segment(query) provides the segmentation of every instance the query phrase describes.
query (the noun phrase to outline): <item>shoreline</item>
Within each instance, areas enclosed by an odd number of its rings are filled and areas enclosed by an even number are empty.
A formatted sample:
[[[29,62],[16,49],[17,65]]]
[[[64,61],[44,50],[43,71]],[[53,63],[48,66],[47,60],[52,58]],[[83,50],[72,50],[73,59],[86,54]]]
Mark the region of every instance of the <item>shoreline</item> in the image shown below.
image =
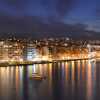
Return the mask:
[[[36,64],[42,64],[53,63],[62,62],[75,61],[82,60],[86,60],[97,59],[95,57],[93,58],[89,58],[75,59],[70,59],[62,60],[58,60],[46,61],[42,60],[44,61],[27,61],[19,62],[21,61],[11,62],[6,62],[0,63],[0,67],[4,67],[13,66],[24,66]]]

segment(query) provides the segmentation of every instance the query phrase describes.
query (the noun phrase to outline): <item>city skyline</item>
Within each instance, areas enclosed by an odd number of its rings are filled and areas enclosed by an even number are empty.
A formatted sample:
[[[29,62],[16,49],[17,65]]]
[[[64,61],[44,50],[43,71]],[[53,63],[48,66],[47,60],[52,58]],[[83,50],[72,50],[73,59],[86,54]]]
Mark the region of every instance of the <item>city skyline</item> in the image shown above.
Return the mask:
[[[100,80],[100,22],[100,0],[0,0],[0,100],[99,100],[100,98],[100,86],[99,88]]]

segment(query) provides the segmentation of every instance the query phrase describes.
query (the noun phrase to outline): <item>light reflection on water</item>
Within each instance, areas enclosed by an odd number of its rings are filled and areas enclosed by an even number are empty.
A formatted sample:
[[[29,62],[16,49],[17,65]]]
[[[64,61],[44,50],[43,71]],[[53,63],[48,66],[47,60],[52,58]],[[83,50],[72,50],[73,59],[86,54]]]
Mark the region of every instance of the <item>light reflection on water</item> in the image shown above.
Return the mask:
[[[9,67],[0,67],[0,100],[97,100],[100,96],[99,97],[100,90],[99,86],[100,82],[99,76],[100,70],[99,66],[100,64],[99,62],[94,62],[88,61],[82,60],[84,61],[80,61],[62,62],[46,64],[37,64],[26,66],[19,66],[13,67],[15,66]],[[28,78],[32,76],[32,73],[38,73],[47,77],[47,79],[40,82],[33,81]]]

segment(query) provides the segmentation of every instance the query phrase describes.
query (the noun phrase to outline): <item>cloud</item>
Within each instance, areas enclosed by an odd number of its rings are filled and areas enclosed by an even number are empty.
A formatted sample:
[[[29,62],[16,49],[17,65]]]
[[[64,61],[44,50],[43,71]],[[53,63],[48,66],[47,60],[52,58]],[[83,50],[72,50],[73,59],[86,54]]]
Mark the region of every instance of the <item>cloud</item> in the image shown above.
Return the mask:
[[[41,31],[39,32],[44,31],[50,32],[48,31],[54,32],[52,31],[56,32],[69,30],[73,30],[73,29],[72,27],[74,26],[75,28],[74,30],[81,29],[81,30],[86,27],[82,24],[71,25],[67,24],[65,24],[62,22],[55,19],[52,19],[52,18],[48,20],[49,19],[46,19],[50,22],[48,23],[46,23],[42,20],[46,20],[44,18],[36,16],[32,16],[20,17],[15,17],[11,16],[13,17],[5,16],[1,16],[0,19],[0,29],[3,31],[8,31],[6,30],[10,31],[13,30],[21,32],[19,31],[27,31],[25,32],[30,31]],[[66,28],[67,27],[69,28]]]
[[[3,12],[8,15],[21,15],[22,16],[27,15],[42,16],[53,16],[58,17],[56,16],[60,17],[64,17],[67,13],[71,11],[72,8],[74,8],[75,2],[77,0],[0,0],[0,3],[2,7],[1,10],[1,12]],[[9,9],[6,9],[7,8]],[[12,11],[12,14],[11,13]]]
[[[25,37],[29,36],[35,38],[53,37],[61,37],[70,36],[74,38],[83,38],[85,39],[91,37],[91,38],[95,38],[96,36],[100,37],[99,35],[95,35],[96,33],[96,32],[89,30],[87,30],[87,28],[88,26],[84,24],[79,23],[75,24],[65,24],[62,22],[54,20],[50,21],[52,22],[48,24],[44,23],[44,20],[42,23],[42,18],[36,16],[32,17],[18,17],[20,18],[16,17],[7,17],[3,16],[5,17],[0,17],[0,33],[2,34],[4,32],[8,33],[9,32],[16,32],[16,35],[20,37],[20,36]]]
[[[43,1],[39,0],[42,2],[40,3],[41,5],[42,6],[48,10],[49,11],[57,13],[54,15],[60,16],[58,17],[63,17],[67,14],[74,8],[75,4],[75,2],[78,0],[47,0],[49,1],[45,0],[41,0]]]
[[[56,9],[58,13],[60,16],[64,16],[66,14],[71,11],[72,7],[73,9],[74,7],[75,2],[74,1],[76,0],[57,0]]]

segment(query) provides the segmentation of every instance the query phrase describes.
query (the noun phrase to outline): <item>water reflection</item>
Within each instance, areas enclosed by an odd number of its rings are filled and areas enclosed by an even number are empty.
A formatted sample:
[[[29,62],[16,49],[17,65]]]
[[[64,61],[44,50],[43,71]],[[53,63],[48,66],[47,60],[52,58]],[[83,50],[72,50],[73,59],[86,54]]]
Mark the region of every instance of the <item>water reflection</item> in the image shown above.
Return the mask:
[[[100,83],[100,79],[98,78],[99,74],[99,67],[98,67],[100,63],[98,61],[97,65],[96,62],[94,62],[83,60],[84,61],[79,61],[63,62],[44,64],[37,64],[26,66],[19,66],[13,67],[15,66],[9,67],[0,67],[0,100],[42,100],[84,100],[96,100],[100,97],[99,94],[100,91],[98,87]],[[38,73],[47,77],[47,79],[40,82],[35,82],[29,79],[32,75],[32,73]]]
[[[87,71],[88,75],[87,73],[87,99],[89,100],[93,100],[93,99],[95,95],[95,84],[96,78],[95,80],[96,76],[96,72],[95,67],[96,69],[95,63],[94,63],[90,61],[88,61],[88,65],[87,69],[88,67]]]

